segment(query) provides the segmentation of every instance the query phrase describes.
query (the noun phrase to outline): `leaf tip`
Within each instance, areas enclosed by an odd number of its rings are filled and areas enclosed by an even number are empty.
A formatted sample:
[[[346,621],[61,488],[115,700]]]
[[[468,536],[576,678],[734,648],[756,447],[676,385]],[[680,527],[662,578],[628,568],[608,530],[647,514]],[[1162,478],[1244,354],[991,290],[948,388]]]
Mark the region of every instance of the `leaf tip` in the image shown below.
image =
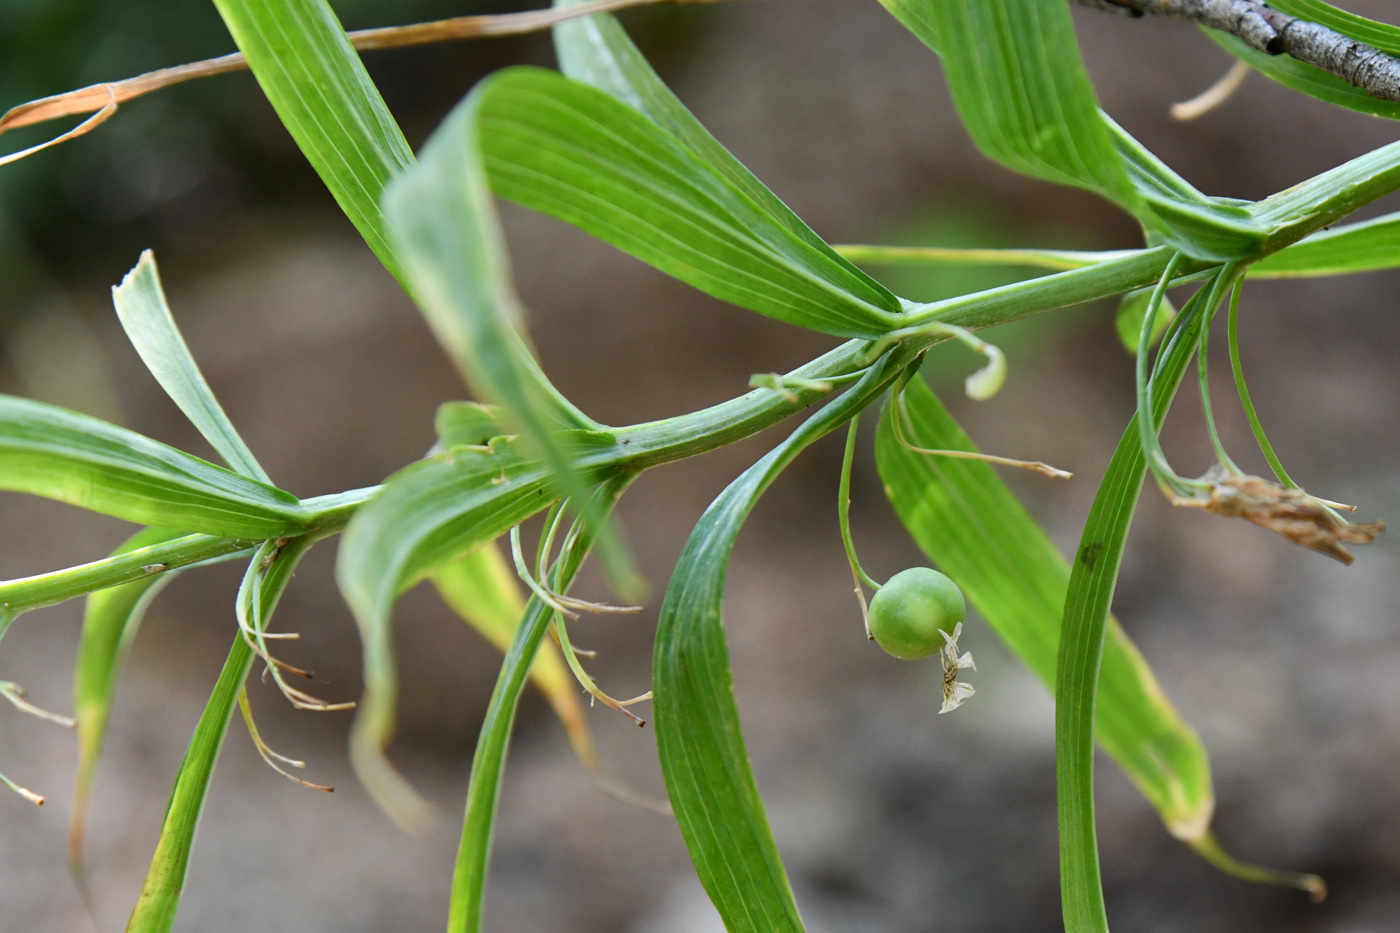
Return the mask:
[[[428,831],[434,820],[434,810],[391,765],[383,752],[388,739],[362,717],[351,732],[351,762],[360,781],[377,805],[401,828],[410,833],[418,835]]]

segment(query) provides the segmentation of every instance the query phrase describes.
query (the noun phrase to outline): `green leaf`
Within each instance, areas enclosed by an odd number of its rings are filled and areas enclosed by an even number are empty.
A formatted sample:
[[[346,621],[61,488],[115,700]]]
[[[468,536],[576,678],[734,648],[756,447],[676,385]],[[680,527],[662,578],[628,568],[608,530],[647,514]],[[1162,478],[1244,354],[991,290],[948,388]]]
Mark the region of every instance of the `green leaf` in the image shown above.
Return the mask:
[[[1130,355],[1136,356],[1140,339],[1143,321],[1154,289],[1137,290],[1124,295],[1115,316],[1115,328],[1122,344]],[[1159,304],[1158,315],[1155,321],[1149,346],[1156,344],[1175,317],[1177,311],[1164,296]]]
[[[405,272],[434,331],[463,376],[481,399],[500,404],[543,460],[563,493],[587,502],[586,486],[573,468],[579,435],[568,427],[600,427],[574,408],[549,384],[527,348],[523,336],[523,311],[513,286],[507,256],[478,147],[478,113],[494,82],[488,79],[457,106],[425,145],[419,165],[401,176],[384,194],[385,211],[395,224],[394,241],[405,264]],[[623,591],[636,587],[636,570],[616,534],[605,529],[600,544],[616,585]]]
[[[677,564],[661,608],[653,660],[654,706],[658,752],[670,800],[697,874],[731,933],[771,933],[804,929],[767,820],[742,737],[721,613],[728,561],[735,538],[758,498],[799,452],[849,419],[887,387],[898,372],[887,357],[837,400],[813,416],[779,446],[748,469],[713,502],[696,525]]]
[[[1061,618],[1070,575],[1069,565],[1045,532],[988,464],[974,460],[929,456],[913,452],[896,440],[886,410],[876,438],[876,463],[890,503],[922,551],[956,582],[1001,640],[1048,686],[1053,687]],[[1109,619],[1099,688],[1098,740],[1158,812],[1173,835],[1190,839],[1207,831],[1214,803],[1207,757],[1199,739],[1171,705],[1142,656],[1117,623]],[[922,379],[913,379],[901,395],[906,440],[926,449],[974,451],[976,447]]]
[[[484,897],[494,824],[508,745],[521,692],[540,650],[554,612],[536,597],[531,598],[509,645],[475,747],[462,834],[454,870],[447,933],[479,933],[482,925]],[[595,526],[584,524],[574,546],[564,552],[548,582],[556,592],[564,592],[577,574],[596,535]],[[624,473],[605,482],[593,496],[591,513],[604,518],[636,475]]]
[[[128,923],[127,933],[166,933],[172,928],[182,893],[194,839],[206,794],[237,700],[255,655],[240,631],[233,644],[211,696],[199,720],[172,789],[161,832],[140,896]],[[252,597],[260,603],[262,618],[270,618],[301,557],[313,543],[307,536],[293,539],[279,548]]]
[[[942,2],[938,0],[882,0],[882,4],[907,28],[941,56],[952,98],[973,140],[990,157],[1023,174],[1092,191],[1138,215],[1140,198],[1129,180],[1097,105],[1095,94],[1081,60],[1068,6],[1063,0],[978,0],[974,2]]]
[[[165,585],[180,572],[176,569],[92,593],[87,600],[74,677],[74,710],[78,739],[79,754],[69,833],[69,860],[76,876],[82,876],[82,853],[87,809],[96,768],[100,757],[115,689],[129,647],[149,605]],[[179,538],[183,534],[158,528],[146,528],[128,539],[113,554],[121,554]]]
[[[257,0],[214,0],[220,12],[274,108],[333,195],[387,269],[413,294],[414,288],[405,271],[392,226],[381,207],[381,198],[390,180],[414,165],[413,154],[326,0],[288,0],[273,5]],[[596,426],[548,387],[547,392],[570,424],[583,427]],[[423,308],[439,337],[460,337],[440,312],[441,304]],[[534,380],[547,383],[517,336],[513,354]],[[505,269],[503,249],[498,255],[469,254],[460,260],[475,265],[483,259],[498,264],[494,269],[473,268],[478,274]],[[459,369],[466,359],[458,341],[443,339]],[[497,278],[485,277],[473,290],[473,294],[499,285]],[[462,219],[466,227],[484,222],[475,215]],[[484,221],[494,234],[494,214]],[[489,251],[494,244],[488,238],[482,248]]]
[[[1133,185],[1141,194],[1179,202],[1210,205],[1215,201],[1199,191],[1132,136],[1104,112],[1100,110],[1100,116],[1109,130],[1116,150]]]
[[[1400,27],[1366,18],[1336,7],[1321,0],[1270,0],[1269,6],[1289,15],[1325,26],[1367,45],[1393,56],[1400,56]]]
[[[47,497],[141,524],[248,539],[262,539],[301,531],[308,516],[295,497],[281,490],[244,477],[130,431],[65,409],[11,396],[0,396],[0,488]]]
[[[507,433],[503,425],[504,413],[497,407],[469,401],[449,401],[441,404],[436,411],[435,428],[439,443],[443,449],[464,446],[484,446],[493,438]]]
[[[1063,0],[984,0],[950,3],[933,0],[881,0],[894,16],[941,56],[954,102],[975,143],[990,157],[1026,175],[1099,193],[1139,218],[1177,248],[1194,257],[1218,262],[1256,254],[1266,243],[1266,230],[1238,205],[1200,194],[1101,112],[1079,53],[1068,6]]]
[[[1096,698],[1103,687],[1100,680],[1108,619],[1129,526],[1147,472],[1136,415],[1123,435],[1097,493],[1083,532],[1066,594],[1056,670],[1056,761],[1060,840],[1062,907],[1067,931],[1107,930],[1095,833],[1093,771]],[[1160,426],[1195,350],[1206,304],[1218,298],[1219,277],[1201,288],[1183,310],[1180,325],[1161,351],[1151,385],[1154,424]]]
[[[544,418],[575,427],[594,428],[599,426],[568,404],[546,380],[524,342],[524,312],[514,288],[507,251],[491,197],[478,146],[477,115],[482,90],[477,89],[452,111],[424,146],[420,163],[397,179],[383,194],[384,211],[395,227],[391,237],[405,264],[406,275],[434,332],[467,383],[484,396],[505,405],[516,419]],[[525,427],[545,433],[541,427],[526,420]]]
[[[496,543],[488,543],[432,572],[429,578],[447,605],[499,650],[505,653],[512,643],[525,611],[525,602],[515,570],[505,559]],[[546,641],[540,647],[530,668],[530,679],[546,698],[564,727],[575,752],[586,767],[592,770],[596,765],[596,755],[579,696],[578,683],[566,666],[562,656],[552,643]]]
[[[1368,93],[1339,77],[1285,55],[1274,56],[1255,50],[1236,37],[1202,27],[1208,36],[1227,51],[1269,78],[1285,86],[1323,101],[1364,113],[1391,119],[1400,119],[1400,104],[1371,97]]]
[[[1255,220],[1248,211],[1237,205],[1225,204],[1213,198],[1209,204],[1161,197],[1144,193],[1143,198],[1156,222],[1154,226],[1166,242],[1194,258],[1217,262],[1235,261],[1255,255],[1267,247],[1269,231]]]
[[[1380,270],[1400,266],[1400,212],[1359,223],[1339,227],[1318,233],[1269,256],[1250,266],[1246,274],[1251,278],[1288,278],[1328,276]]]
[[[660,79],[613,15],[601,14],[562,22],[552,28],[561,71],[569,77],[602,90],[644,114],[800,239],[838,265],[859,282],[863,290],[879,298],[871,302],[885,308],[898,309],[898,301],[894,295],[833,250],[755,176],[713,137]],[[556,0],[556,8],[574,5],[585,0]]]
[[[401,263],[391,244],[379,203],[380,194],[389,179],[413,163],[413,156],[401,132],[326,0],[213,0],[216,7],[274,109],[329,190],[386,268],[404,283]]]
[[[395,729],[398,683],[390,625],[393,602],[399,594],[430,571],[500,536],[505,531],[553,502],[546,490],[547,471],[536,462],[519,457],[514,440],[499,437],[488,450],[458,448],[409,466],[389,479],[380,494],[359,510],[349,524],[340,544],[336,573],[340,589],[354,613],[364,648],[364,689],[351,735],[351,759],[361,780],[373,798],[401,825],[419,827],[427,816],[427,805],[388,763],[384,753]]]
[[[137,264],[112,291],[116,312],[131,342],[152,374],[171,398],[232,469],[246,476],[267,483],[271,481],[228,418],[206,382],[176,325],[163,292],[153,253],[146,249]]]
[[[1151,226],[1167,242],[1195,257],[1220,262],[1254,255],[1264,248],[1269,231],[1247,211],[1248,202],[1206,196],[1192,186],[1105,114],[1101,114],[1112,135],[1116,149],[1134,186],[1149,209],[1147,216]]]
[[[480,142],[493,189],[501,196],[567,221],[711,295],[786,322],[840,336],[873,337],[898,324],[901,307],[895,298],[824,247],[820,248],[782,222],[699,155],[642,113],[604,92],[542,69],[519,67],[496,73],[471,95],[480,101]]]

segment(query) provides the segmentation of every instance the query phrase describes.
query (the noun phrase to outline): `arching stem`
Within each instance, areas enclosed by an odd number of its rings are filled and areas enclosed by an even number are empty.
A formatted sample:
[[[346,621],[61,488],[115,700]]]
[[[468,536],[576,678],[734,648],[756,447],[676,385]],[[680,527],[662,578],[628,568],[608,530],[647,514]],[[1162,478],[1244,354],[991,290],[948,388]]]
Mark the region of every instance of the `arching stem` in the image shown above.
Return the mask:
[[[1239,304],[1243,283],[1242,279],[1235,283],[1230,300],[1227,319],[1228,347],[1231,365],[1237,392],[1254,436],[1263,454],[1280,483],[1284,488],[1295,489],[1301,488],[1285,470],[1274,450],[1260,422],[1244,377],[1238,344],[1237,321]]]
[[[861,609],[866,638],[873,640],[869,624],[868,605],[863,592],[862,581],[876,591],[881,587],[864,570],[860,563],[853,544],[849,526],[850,482],[858,430],[859,414],[850,419],[844,453],[838,493],[838,516],[842,541],[853,576],[854,592]]]

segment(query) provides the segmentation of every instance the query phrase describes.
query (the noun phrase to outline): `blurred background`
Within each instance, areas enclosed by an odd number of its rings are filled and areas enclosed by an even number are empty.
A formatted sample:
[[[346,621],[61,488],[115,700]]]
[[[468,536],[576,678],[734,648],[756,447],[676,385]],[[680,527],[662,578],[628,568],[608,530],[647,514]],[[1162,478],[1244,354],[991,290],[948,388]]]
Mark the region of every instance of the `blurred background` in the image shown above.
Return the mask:
[[[185,85],[127,105],[91,135],[0,170],[0,389],[96,414],[203,456],[213,455],[150,378],[120,332],[107,293],[146,247],[155,249],[177,319],[226,409],[278,484],[303,497],[373,484],[428,450],[436,404],[464,393],[412,306],[342,217],[246,72]],[[739,702],[756,774],[811,931],[1055,931],[1059,923],[1051,698],[974,616],[962,642],[978,659],[977,696],[955,715],[937,717],[938,665],[894,661],[864,640],[836,527],[837,437],[806,453],[764,499],[738,542],[725,613]],[[1400,577],[1393,537],[1362,549],[1349,569],[1247,524],[1171,508],[1149,487],[1131,537],[1115,610],[1213,756],[1221,841],[1244,859],[1324,874],[1333,892],[1325,904],[1223,878],[1171,839],[1114,765],[1099,759],[1099,830],[1109,911],[1124,931],[1394,931],[1400,912]],[[633,11],[622,18],[665,77],[713,132],[829,241],[1120,249],[1140,243],[1134,225],[1094,198],[1019,178],[979,157],[956,120],[935,57],[871,0],[758,0]],[[267,768],[236,721],[211,788],[177,927],[186,930],[410,931],[442,929],[473,744],[500,658],[422,587],[401,600],[395,618],[405,696],[394,759],[439,809],[429,834],[407,837],[371,806],[347,768],[348,713],[293,713],[270,685],[249,684],[265,738],[335,794],[299,789]],[[834,343],[710,299],[551,219],[503,206],[516,274],[546,371],[590,415],[617,425],[689,411],[744,392],[750,373],[787,370]],[[502,933],[698,933],[722,929],[693,873],[674,822],[599,794],[576,761],[546,704],[531,692],[522,705],[503,793],[488,898],[488,929]],[[1400,515],[1397,273],[1330,281],[1250,284],[1241,313],[1243,353],[1257,405],[1288,470],[1315,494],[1358,504],[1365,519]],[[1326,107],[1252,76],[1227,106],[1191,125],[1173,124],[1166,108],[1203,90],[1230,66],[1225,54],[1189,25],[1076,11],[1085,56],[1107,111],[1206,193],[1257,199],[1395,138],[1395,125]],[[229,564],[181,576],[152,607],[122,679],[93,803],[87,855],[100,928],[120,929],[138,894],[182,752],[236,630],[231,606],[240,569]],[[988,336],[1008,350],[1012,378],[994,402],[970,404],[957,389],[976,359],[949,349],[924,369],[982,448],[1073,469],[1071,483],[1006,476],[1068,553],[1133,403],[1132,363],[1113,335],[1113,302],[1007,326]],[[212,5],[100,0],[8,0],[0,5],[0,106],[232,50]],[[76,749],[72,734],[0,708],[0,771],[50,797],[43,809],[0,794],[0,930],[73,931],[87,926],[64,857]],[[590,666],[606,691],[626,697],[647,689],[655,609],[688,531],[709,501],[792,425],[644,476],[619,509],[654,591],[646,616],[583,619],[573,637],[600,654]],[[554,63],[547,35],[371,53],[366,62],[415,147],[477,78],[511,62]],[[306,559],[278,614],[279,628],[303,633],[284,655],[317,671],[331,700],[358,695],[359,638],[332,581],[333,541]],[[133,530],[122,523],[38,499],[0,493],[0,578],[28,575],[100,558]],[[3,641],[0,678],[22,682],[39,705],[68,711],[81,602],[25,615]],[[883,500],[868,442],[857,457],[852,527],[865,564],[880,579],[922,560]],[[652,734],[599,707],[588,716],[608,772],[646,794],[663,795]],[[509,4],[335,2],[348,28],[508,10]],[[1185,388],[1165,434],[1174,465],[1193,476],[1211,462],[1195,389]],[[1211,366],[1226,445],[1247,470],[1266,472],[1232,393],[1222,338]],[[988,272],[871,270],[903,295],[926,300],[996,283]],[[4,140],[7,152],[52,135],[45,126]],[[597,577],[585,577],[580,593],[605,597]]]

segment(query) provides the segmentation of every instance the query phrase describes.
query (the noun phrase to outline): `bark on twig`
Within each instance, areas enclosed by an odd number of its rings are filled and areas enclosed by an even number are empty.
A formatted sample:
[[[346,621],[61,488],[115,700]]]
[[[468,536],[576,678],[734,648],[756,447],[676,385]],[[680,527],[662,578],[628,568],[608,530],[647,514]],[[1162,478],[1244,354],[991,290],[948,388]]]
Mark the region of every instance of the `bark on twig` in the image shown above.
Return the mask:
[[[1238,37],[1253,48],[1272,55],[1287,54],[1295,59],[1340,77],[1378,99],[1400,103],[1400,60],[1319,24],[1295,18],[1254,0],[1074,0],[1079,4],[1097,9],[1136,15],[1148,14],[1187,19]]]

